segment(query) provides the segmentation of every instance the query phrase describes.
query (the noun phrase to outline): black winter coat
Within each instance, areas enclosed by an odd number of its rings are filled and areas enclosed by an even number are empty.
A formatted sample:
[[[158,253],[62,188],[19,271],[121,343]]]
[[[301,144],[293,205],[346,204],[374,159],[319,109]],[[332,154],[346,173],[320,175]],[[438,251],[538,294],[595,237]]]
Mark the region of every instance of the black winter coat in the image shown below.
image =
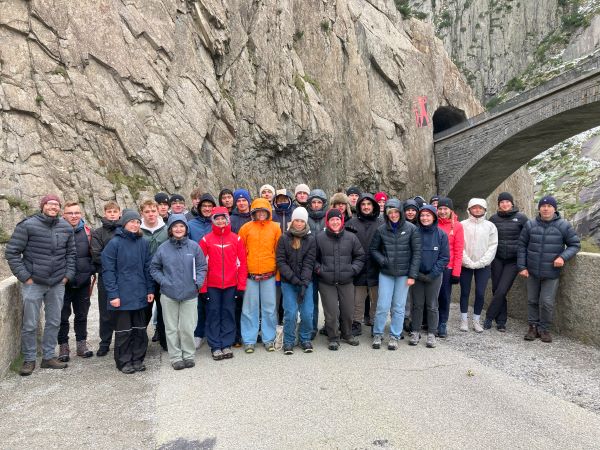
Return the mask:
[[[318,211],[313,211],[309,208],[308,211],[309,215],[308,222],[311,232],[315,236],[321,232],[325,229],[325,225],[326,219],[325,217],[326,213],[325,207]]]
[[[62,281],[65,277],[70,281],[74,280],[76,271],[76,253],[73,229],[71,225],[63,219],[58,217],[52,218],[41,212],[18,223],[6,247],[5,255],[11,270],[18,280],[24,283],[30,278],[37,284],[48,286],[52,286]]]
[[[315,237],[310,233],[303,237],[300,248],[296,250],[292,248],[293,236],[288,230],[280,238],[277,245],[276,254],[277,267],[280,273],[282,281],[298,286],[302,285],[307,286],[311,282],[316,260],[316,244]]]
[[[421,240],[420,235],[416,226],[404,220],[403,213],[396,232],[394,233],[386,215],[386,223],[378,228],[375,233],[371,242],[370,253],[373,259],[378,263],[381,273],[394,277],[407,276],[414,279],[418,277],[421,258]]]
[[[231,229],[232,232],[237,234],[243,225],[248,222],[252,221],[251,212],[243,213],[239,213],[236,208],[232,213],[230,217]]]
[[[105,218],[101,219],[102,226],[93,230],[91,238],[91,248],[92,260],[96,268],[96,270],[101,276],[102,270],[101,254],[108,243],[114,236],[118,226],[118,221],[111,221]]]
[[[517,258],[519,238],[522,230],[528,219],[526,215],[522,213],[516,208],[508,212],[499,211],[489,219],[496,227],[498,232],[498,245],[495,257],[505,261],[516,261]]]
[[[340,233],[336,234],[327,229],[316,236],[317,253],[315,269],[320,281],[330,285],[351,283],[353,279],[362,269],[365,263],[365,253],[357,237],[352,233],[342,230]]]
[[[557,279],[560,274],[560,268],[556,268],[553,264],[555,259],[560,256],[566,261],[574,257],[581,247],[580,240],[570,223],[561,218],[557,211],[552,221],[544,221],[539,217],[528,221],[523,228],[519,240],[517,266],[519,271],[527,269],[530,274],[540,279]]]
[[[78,288],[88,285],[91,281],[91,276],[96,272],[94,264],[93,265],[90,249],[90,239],[88,236],[86,229],[86,225],[80,222],[80,224],[74,231],[76,254],[76,273],[74,281],[70,282],[69,287]]]

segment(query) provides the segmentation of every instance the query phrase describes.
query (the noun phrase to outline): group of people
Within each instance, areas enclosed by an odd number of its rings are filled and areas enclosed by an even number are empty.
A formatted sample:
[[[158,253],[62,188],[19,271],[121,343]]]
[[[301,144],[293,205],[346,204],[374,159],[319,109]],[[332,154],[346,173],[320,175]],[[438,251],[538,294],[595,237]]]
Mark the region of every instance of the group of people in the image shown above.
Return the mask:
[[[446,338],[452,285],[460,284],[460,330],[480,332],[495,325],[499,332],[507,330],[507,294],[518,274],[527,277],[529,329],[524,339],[551,342],[550,328],[561,266],[580,250],[580,241],[571,225],[559,215],[556,199],[546,195],[539,201],[537,218],[530,220],[515,207],[513,197],[505,191],[498,196],[498,211],[487,220],[487,201],[475,197],[468,202],[468,218],[459,222],[451,198],[433,196],[428,203],[420,196],[401,201],[381,191],[373,195],[353,186],[328,198],[324,191],[299,184],[293,193],[265,184],[254,200],[246,189],[222,190],[217,199],[195,188],[188,211],[183,195],[160,193],[142,201],[138,209],[123,209],[113,200],[105,204],[101,227],[91,230],[83,218],[78,202],[63,203],[55,194],[41,198],[40,212],[21,221],[6,246],[6,257],[14,275],[23,283],[22,375],[32,374],[36,364],[36,335],[42,303],[46,306],[41,368],[63,369],[70,359],[69,318],[73,313],[77,356],[87,358],[94,355],[87,345],[87,317],[94,283],[98,288],[100,344],[96,356],[107,356],[114,334],[114,357],[117,369],[127,374],[145,370],[144,360],[148,343],[147,325],[155,322],[155,339],[168,354],[174,370],[194,367],[195,350],[207,341],[213,360],[232,359],[234,346],[252,354],[260,341],[268,352],[275,351],[277,325],[283,322],[283,353],[292,355],[297,345],[305,354],[314,351],[312,342],[319,332],[327,336],[328,350],[338,350],[341,342],[356,346],[364,325],[371,327],[372,349],[382,348],[386,324],[390,320],[387,348],[395,351],[407,331],[410,345],[418,345],[424,331],[426,347],[435,348],[437,338]],[[486,287],[491,277],[493,294],[485,320],[481,322]],[[471,321],[467,314],[473,277],[475,281],[475,299]],[[324,312],[324,328],[318,330],[319,298]]]

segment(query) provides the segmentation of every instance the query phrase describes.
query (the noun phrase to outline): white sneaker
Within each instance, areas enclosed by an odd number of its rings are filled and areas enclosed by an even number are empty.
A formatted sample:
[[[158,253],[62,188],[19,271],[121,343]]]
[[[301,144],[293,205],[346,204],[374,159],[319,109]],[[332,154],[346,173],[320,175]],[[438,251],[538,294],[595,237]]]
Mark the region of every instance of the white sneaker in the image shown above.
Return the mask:
[[[205,340],[204,338],[198,337],[194,337],[195,348],[198,349],[202,346]]]
[[[472,324],[474,331],[478,333],[482,333],[484,330],[480,323],[480,322],[478,319],[477,321],[473,320]]]
[[[469,331],[468,320],[466,319],[461,319],[460,327],[460,331],[464,332],[468,332]]]

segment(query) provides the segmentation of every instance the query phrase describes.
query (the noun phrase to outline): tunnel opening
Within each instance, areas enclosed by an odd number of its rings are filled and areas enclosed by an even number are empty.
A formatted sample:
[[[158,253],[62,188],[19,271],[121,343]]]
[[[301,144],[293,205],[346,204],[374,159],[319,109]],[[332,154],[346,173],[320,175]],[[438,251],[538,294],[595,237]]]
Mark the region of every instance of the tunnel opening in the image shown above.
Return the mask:
[[[433,121],[433,133],[435,134],[441,132],[450,128],[462,122],[468,120],[464,111],[458,108],[451,106],[442,106],[437,109],[434,114],[432,119]]]

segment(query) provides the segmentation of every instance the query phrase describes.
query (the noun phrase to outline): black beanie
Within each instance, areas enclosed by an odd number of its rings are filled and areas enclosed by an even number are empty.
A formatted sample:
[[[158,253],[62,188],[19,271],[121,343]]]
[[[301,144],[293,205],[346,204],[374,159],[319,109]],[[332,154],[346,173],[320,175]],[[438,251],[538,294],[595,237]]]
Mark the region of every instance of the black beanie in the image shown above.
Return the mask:
[[[514,202],[513,197],[510,193],[506,192],[501,192],[498,196],[498,201],[497,199],[498,204],[502,201],[508,200],[509,201],[514,205]]]
[[[351,186],[353,187],[349,187],[346,191],[346,195],[356,194],[359,195],[361,194],[361,192],[359,188],[355,186]]]
[[[171,205],[174,201],[178,201],[183,202],[185,203],[185,199],[182,195],[178,194],[172,194],[169,200],[169,205]]]
[[[438,201],[438,209],[443,206],[447,207],[452,210],[454,209],[453,206],[453,202],[450,198],[446,197],[440,197]]]
[[[343,216],[340,210],[336,208],[332,208],[327,212],[326,219],[328,222],[331,218],[336,217],[337,217],[343,220]]]
[[[154,198],[155,202],[159,204],[161,203],[165,203],[169,204],[169,195],[163,192],[158,192],[160,193],[155,194]]]

